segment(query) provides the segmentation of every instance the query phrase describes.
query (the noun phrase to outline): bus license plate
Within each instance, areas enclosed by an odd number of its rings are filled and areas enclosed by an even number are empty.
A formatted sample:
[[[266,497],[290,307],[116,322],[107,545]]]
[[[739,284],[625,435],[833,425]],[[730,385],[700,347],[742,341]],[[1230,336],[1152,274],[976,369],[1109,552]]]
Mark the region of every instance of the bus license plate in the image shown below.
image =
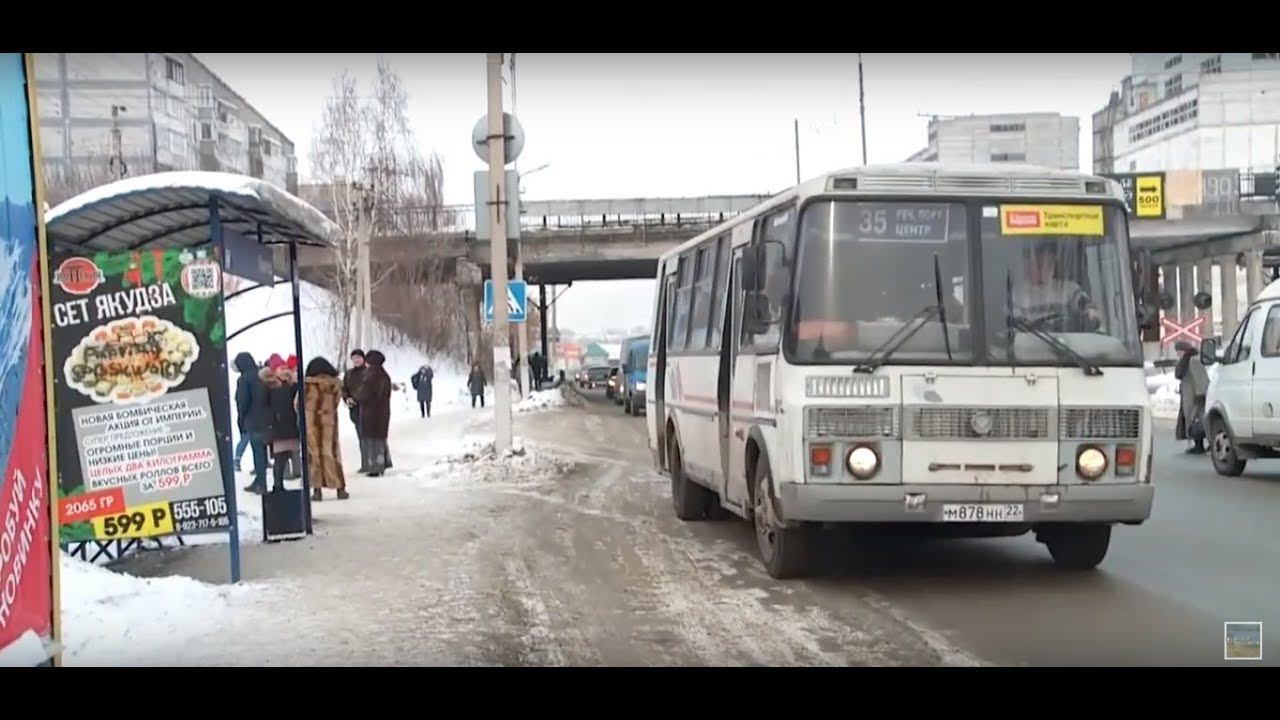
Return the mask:
[[[1024,504],[943,504],[943,522],[1021,522],[1024,518]]]

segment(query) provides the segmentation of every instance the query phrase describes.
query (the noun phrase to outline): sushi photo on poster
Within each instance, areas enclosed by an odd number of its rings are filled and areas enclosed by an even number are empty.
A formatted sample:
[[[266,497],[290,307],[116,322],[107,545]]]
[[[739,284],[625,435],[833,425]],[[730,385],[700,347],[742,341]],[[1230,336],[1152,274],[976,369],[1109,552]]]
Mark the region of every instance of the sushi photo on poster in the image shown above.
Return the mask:
[[[39,222],[26,62],[22,53],[0,53],[0,178],[0,308],[0,600],[0,666],[44,664],[55,653],[54,592],[44,364],[45,357]]]

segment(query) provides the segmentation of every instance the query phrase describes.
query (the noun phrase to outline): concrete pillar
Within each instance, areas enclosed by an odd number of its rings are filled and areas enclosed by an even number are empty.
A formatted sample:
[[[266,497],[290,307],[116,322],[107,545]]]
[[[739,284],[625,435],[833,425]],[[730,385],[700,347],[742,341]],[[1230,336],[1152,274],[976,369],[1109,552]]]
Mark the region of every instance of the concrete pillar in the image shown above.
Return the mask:
[[[1179,324],[1185,324],[1195,317],[1196,311],[1193,302],[1195,291],[1195,284],[1193,274],[1195,266],[1187,262],[1178,267],[1178,285],[1179,289],[1178,296],[1179,300],[1177,317]]]
[[[1247,287],[1248,295],[1247,302],[1252,303],[1266,286],[1263,274],[1262,253],[1258,249],[1245,252]]]
[[[551,301],[550,308],[551,317],[550,342],[550,352],[557,370],[566,369],[562,358],[560,358],[559,347],[559,335],[557,317],[558,302],[556,300],[557,296],[555,284],[549,287]]]
[[[1239,314],[1237,284],[1237,268],[1234,254],[1218,258],[1220,276],[1221,298],[1221,314],[1222,326],[1221,333],[1224,343],[1233,335],[1238,324]]]
[[[1195,288],[1196,292],[1206,292],[1213,296],[1213,285],[1212,281],[1213,263],[1212,259],[1205,258],[1196,264],[1196,283]],[[1201,328],[1202,335],[1207,337],[1213,335],[1213,306],[1208,310],[1194,310],[1194,317],[1204,317],[1205,321]],[[1214,298],[1215,305],[1219,298]]]
[[[462,288],[462,292],[468,332],[468,358],[471,363],[483,361],[479,356],[481,333],[483,325],[482,314],[483,286],[467,286]]]

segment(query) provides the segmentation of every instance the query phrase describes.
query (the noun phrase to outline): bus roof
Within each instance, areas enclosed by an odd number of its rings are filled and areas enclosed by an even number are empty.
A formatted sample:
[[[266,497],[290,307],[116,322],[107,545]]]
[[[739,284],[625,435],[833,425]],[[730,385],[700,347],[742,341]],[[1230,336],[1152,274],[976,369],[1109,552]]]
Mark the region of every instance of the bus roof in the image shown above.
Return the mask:
[[[1019,195],[1068,199],[1101,199],[1125,201],[1124,191],[1117,181],[1088,173],[1015,163],[983,164],[920,162],[904,162],[890,164],[859,166],[825,173],[773,196],[747,211],[724,222],[664,254],[660,261],[681,254],[736,225],[753,220],[757,216],[794,199],[819,195],[887,194],[908,196],[948,195],[982,197],[1015,197]]]

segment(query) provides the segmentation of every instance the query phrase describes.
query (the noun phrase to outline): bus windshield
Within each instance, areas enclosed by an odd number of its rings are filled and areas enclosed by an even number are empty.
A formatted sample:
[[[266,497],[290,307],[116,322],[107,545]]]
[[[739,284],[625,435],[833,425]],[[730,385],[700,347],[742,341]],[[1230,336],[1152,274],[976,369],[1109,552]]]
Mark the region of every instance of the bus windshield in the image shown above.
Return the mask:
[[[1026,330],[1046,330],[1078,355],[1097,363],[1120,364],[1140,363],[1142,358],[1133,296],[1129,286],[1126,231],[1121,208],[1083,204],[988,204],[982,206],[981,233],[988,360],[993,363],[1054,364],[1059,355],[1044,341]]]
[[[1128,279],[1127,242],[1121,208],[1094,205],[931,201],[923,199],[892,201],[825,200],[809,204],[801,219],[793,311],[787,335],[789,358],[798,363],[864,363],[874,351],[897,344],[903,334],[915,330],[893,353],[890,364],[975,364],[1003,364],[1074,365],[1080,357],[1098,364],[1130,364],[1141,361],[1135,310]],[[981,252],[982,288],[971,278],[970,256]],[[970,238],[971,215],[980,212],[981,238]],[[1042,337],[1046,331],[1068,348],[1055,347]],[[984,337],[975,336],[979,325],[985,328]]]
[[[972,362],[974,354],[969,303],[969,240],[967,207],[961,203],[916,201],[838,201],[820,201],[807,206],[801,221],[794,312],[788,338],[792,359],[800,363],[851,362],[864,359],[913,322],[925,324],[894,352],[894,362]],[[924,308],[938,304],[939,293],[942,297],[942,311],[921,315]],[[939,276],[942,282],[941,294],[934,279]]]

